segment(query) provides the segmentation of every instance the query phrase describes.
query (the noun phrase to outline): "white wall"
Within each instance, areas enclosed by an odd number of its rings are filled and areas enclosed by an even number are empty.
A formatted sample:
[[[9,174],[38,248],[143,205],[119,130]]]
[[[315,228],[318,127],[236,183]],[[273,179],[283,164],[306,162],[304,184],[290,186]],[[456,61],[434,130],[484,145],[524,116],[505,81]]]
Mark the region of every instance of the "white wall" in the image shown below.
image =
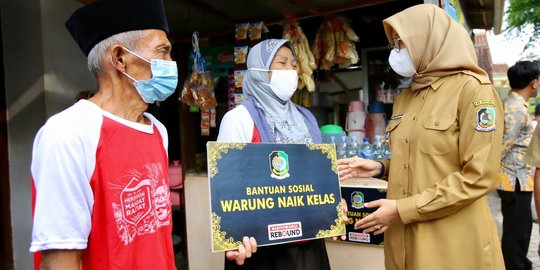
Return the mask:
[[[86,71],[85,58],[65,29],[64,23],[73,10],[82,5],[73,0],[0,0],[2,23],[2,30],[7,111],[8,123],[8,143],[11,208],[11,218],[15,269],[32,269],[33,263],[32,254],[28,251],[31,235],[32,220],[31,215],[31,197],[30,166],[32,143],[37,130],[43,125],[47,117],[73,104],[77,91],[95,89],[94,77]]]
[[[31,142],[35,133],[44,120],[45,102],[45,97],[43,89],[43,65],[41,41],[40,13],[38,0],[2,1],[2,23],[6,96],[8,124],[8,144],[11,208],[12,235],[15,269],[31,269],[32,261],[28,249],[31,227],[31,210],[30,205],[31,201],[29,167],[31,148]]]
[[[88,70],[86,64],[86,58],[70,35],[68,31],[65,27],[65,22],[75,9],[83,5],[74,0],[41,0],[41,17],[42,29],[44,73],[44,83],[46,94],[46,112],[48,117],[70,106],[75,100],[77,93],[84,90],[95,90],[97,85],[93,75]]]

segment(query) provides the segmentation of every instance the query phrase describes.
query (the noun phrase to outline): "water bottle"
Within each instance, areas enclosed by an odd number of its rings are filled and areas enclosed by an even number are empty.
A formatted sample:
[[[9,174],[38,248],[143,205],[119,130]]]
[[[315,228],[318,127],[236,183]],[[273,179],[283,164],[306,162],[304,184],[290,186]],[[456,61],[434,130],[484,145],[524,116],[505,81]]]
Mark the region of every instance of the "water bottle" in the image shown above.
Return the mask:
[[[336,145],[336,150],[337,158],[340,159],[347,158],[347,136],[342,136],[340,140]]]
[[[348,144],[347,145],[347,157],[353,157],[357,155],[358,149],[358,145],[357,136],[351,136]]]
[[[372,159],[373,157],[372,145],[370,144],[368,136],[363,139],[363,143],[359,146],[359,156],[366,159]]]
[[[381,140],[381,136],[379,135],[375,135],[375,141],[373,144],[373,159],[376,160],[381,160],[385,159],[383,157],[384,148],[383,150],[383,144]]]
[[[383,160],[390,159],[392,153],[390,148],[388,144],[388,140],[384,139],[383,140],[382,144],[383,148]]]

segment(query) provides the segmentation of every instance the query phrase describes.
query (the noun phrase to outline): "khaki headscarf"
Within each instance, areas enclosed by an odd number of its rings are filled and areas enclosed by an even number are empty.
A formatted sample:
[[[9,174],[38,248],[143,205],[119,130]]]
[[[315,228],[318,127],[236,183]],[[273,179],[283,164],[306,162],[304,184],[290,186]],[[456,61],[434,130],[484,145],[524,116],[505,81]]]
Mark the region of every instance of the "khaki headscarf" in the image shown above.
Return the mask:
[[[383,23],[386,35],[391,44],[394,42],[392,36],[392,29],[397,33],[410,54],[417,71],[413,78],[412,91],[419,90],[429,86],[440,78],[461,72],[470,74],[483,83],[490,83],[489,77],[486,72],[477,65],[477,56],[470,37],[466,30],[449,16],[444,10],[433,4],[420,4],[404,10],[384,20]]]

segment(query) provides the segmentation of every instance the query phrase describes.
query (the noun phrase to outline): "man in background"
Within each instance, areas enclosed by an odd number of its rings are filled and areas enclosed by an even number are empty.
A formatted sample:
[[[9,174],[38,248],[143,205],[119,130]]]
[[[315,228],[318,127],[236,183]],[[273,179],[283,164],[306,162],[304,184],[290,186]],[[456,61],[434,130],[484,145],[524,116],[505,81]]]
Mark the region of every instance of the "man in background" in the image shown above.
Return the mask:
[[[534,63],[529,61],[520,61],[510,68],[507,73],[511,89],[509,94],[503,101],[505,117],[502,154],[501,159],[501,169],[498,176],[499,184],[497,191],[501,199],[501,209],[503,216],[502,248],[506,269],[510,270],[519,269],[531,269],[532,263],[527,257],[532,227],[531,201],[533,188],[533,168],[525,162],[525,155],[533,133],[532,118],[529,114],[527,100],[537,95],[537,89],[540,84],[538,77],[540,73],[538,66]]]

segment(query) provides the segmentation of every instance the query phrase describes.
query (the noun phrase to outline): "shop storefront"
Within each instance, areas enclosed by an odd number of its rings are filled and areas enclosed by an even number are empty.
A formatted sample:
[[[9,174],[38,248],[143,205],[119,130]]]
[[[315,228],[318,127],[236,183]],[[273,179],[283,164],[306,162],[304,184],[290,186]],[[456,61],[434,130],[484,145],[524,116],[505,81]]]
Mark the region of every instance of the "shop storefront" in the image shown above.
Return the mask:
[[[423,3],[433,3],[442,7],[457,21],[472,32],[473,28],[492,27],[497,21],[497,1],[482,4],[475,1],[395,1],[382,0],[378,1],[302,1],[303,4],[293,3],[270,4],[268,0],[261,4],[235,8],[235,3],[225,4],[214,4],[201,1],[196,4],[190,1],[165,1],[171,26],[171,36],[176,49],[176,58],[182,71],[176,98],[170,98],[156,109],[172,134],[170,152],[171,160],[181,160],[184,171],[204,171],[206,142],[215,140],[223,114],[242,101],[241,79],[246,68],[245,61],[249,48],[264,38],[284,38],[284,26],[292,22],[301,27],[311,52],[321,26],[332,18],[342,16],[358,39],[353,41],[354,63],[337,64],[337,56],[321,65],[322,58],[312,67],[309,87],[300,88],[293,98],[296,103],[309,108],[319,121],[318,125],[334,124],[345,128],[349,102],[361,101],[364,112],[369,113],[368,105],[376,101],[383,103],[386,116],[391,112],[393,100],[409,82],[392,71],[388,64],[388,43],[382,27],[382,20],[412,5]],[[192,35],[195,30],[199,32],[199,46],[207,67],[214,79],[213,91],[216,104],[208,111],[197,104],[190,106],[193,100],[181,98],[183,87],[192,66]],[[247,36],[254,28],[259,36]],[[238,36],[244,30],[245,37]],[[301,81],[300,87],[305,83]]]

